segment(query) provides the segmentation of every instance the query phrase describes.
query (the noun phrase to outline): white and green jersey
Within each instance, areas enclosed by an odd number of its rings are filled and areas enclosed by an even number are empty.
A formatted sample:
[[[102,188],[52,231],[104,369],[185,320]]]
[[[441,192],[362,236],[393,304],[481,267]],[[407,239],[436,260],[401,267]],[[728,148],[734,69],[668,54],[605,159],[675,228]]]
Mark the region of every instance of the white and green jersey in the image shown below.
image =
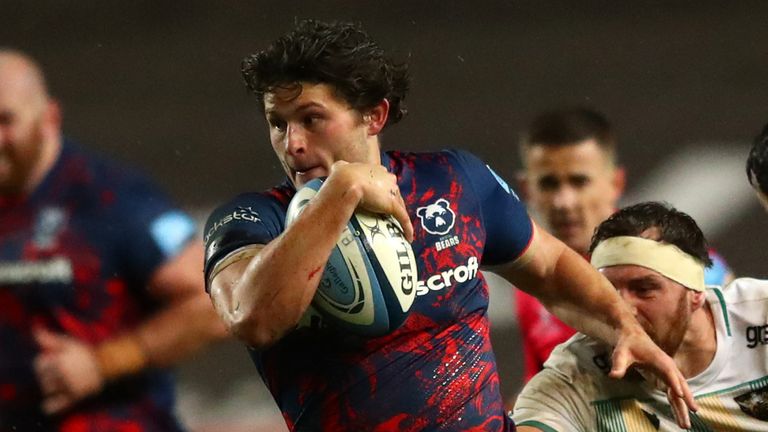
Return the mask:
[[[518,397],[512,417],[517,425],[532,426],[546,432],[595,432],[628,432],[679,431],[664,393],[654,389],[637,374],[630,374],[620,381],[609,377],[611,348],[588,337],[578,334],[554,350],[543,370],[529,382]],[[740,277],[722,290],[711,286],[706,295],[716,326],[717,348],[713,361],[703,372],[687,381],[701,410],[691,414],[692,431],[768,431],[768,281]]]

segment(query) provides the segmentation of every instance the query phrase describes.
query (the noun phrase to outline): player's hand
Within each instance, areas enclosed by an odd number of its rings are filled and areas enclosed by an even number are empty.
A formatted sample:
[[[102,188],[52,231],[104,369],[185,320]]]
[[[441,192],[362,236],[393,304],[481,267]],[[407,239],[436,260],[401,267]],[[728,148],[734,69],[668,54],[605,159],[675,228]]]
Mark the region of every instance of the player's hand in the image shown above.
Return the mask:
[[[691,425],[689,411],[697,411],[698,407],[684,377],[671,358],[665,353],[642,331],[635,331],[631,332],[623,332],[619,339],[612,356],[612,368],[608,376],[618,379],[623,377],[629,368],[634,366],[648,379],[662,389],[666,389],[666,393],[679,427],[689,429]],[[650,372],[654,375],[650,378],[646,372]]]
[[[34,332],[34,336],[42,352],[34,359],[34,369],[43,394],[42,410],[49,414],[59,413],[69,408],[79,401],[89,396],[100,392],[104,385],[104,381],[92,349],[87,345],[71,337],[50,332],[43,329],[39,329]]]
[[[388,172],[384,166],[378,164],[356,163],[350,163],[343,161],[336,161],[332,167],[328,181],[331,181],[331,177],[336,176],[345,178],[342,184],[355,185],[361,188],[361,199],[357,207],[376,213],[391,214],[400,224],[406,238],[409,242],[413,240],[413,227],[398,185],[396,176]]]

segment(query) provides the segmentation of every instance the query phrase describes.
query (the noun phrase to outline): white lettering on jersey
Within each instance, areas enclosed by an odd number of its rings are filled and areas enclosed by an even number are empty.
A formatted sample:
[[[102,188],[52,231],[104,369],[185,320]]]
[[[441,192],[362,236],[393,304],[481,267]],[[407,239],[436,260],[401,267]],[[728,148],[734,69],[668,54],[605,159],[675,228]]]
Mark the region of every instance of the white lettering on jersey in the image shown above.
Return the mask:
[[[59,257],[46,261],[24,262],[0,262],[0,284],[39,283],[71,283],[73,279],[73,274],[72,265],[68,258]]]
[[[460,265],[456,267],[431,276],[425,280],[418,280],[416,295],[421,296],[425,295],[432,291],[438,291],[453,286],[454,283],[462,283],[475,278],[477,276],[479,265],[477,257],[469,257],[467,265]]]
[[[460,242],[458,236],[453,236],[447,237],[435,242],[436,251],[440,251],[447,248],[458,245]]]
[[[250,207],[238,207],[237,209],[221,218],[210,227],[204,238],[204,243],[207,244],[210,237],[219,229],[225,225],[233,221],[239,221],[243,220],[255,223],[263,223],[258,213]]]

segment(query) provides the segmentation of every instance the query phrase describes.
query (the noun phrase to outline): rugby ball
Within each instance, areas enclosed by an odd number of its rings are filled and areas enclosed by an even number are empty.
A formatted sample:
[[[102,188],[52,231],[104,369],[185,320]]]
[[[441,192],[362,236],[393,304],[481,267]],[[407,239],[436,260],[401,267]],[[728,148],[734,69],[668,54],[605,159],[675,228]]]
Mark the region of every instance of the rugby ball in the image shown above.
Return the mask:
[[[414,301],[417,283],[417,265],[411,245],[405,238],[399,222],[390,215],[375,214],[358,209],[350,219],[331,253],[311,305],[331,326],[368,336],[382,336],[398,328],[405,320]],[[319,178],[311,181],[297,191],[289,204],[286,217],[286,226],[289,226],[318,192],[324,180]]]

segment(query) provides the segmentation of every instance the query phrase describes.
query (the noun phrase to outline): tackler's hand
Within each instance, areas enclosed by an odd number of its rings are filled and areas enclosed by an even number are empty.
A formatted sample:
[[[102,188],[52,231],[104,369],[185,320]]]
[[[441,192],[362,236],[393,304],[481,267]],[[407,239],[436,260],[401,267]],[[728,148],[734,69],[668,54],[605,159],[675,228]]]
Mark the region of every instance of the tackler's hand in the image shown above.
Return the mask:
[[[623,377],[629,368],[634,366],[647,379],[656,384],[660,389],[665,390],[679,427],[689,429],[691,425],[689,411],[698,411],[698,407],[684,377],[675,364],[673,360],[656,345],[644,331],[633,331],[622,333],[613,352],[612,361],[612,368],[608,376],[618,379]],[[653,376],[648,376],[650,371]]]

